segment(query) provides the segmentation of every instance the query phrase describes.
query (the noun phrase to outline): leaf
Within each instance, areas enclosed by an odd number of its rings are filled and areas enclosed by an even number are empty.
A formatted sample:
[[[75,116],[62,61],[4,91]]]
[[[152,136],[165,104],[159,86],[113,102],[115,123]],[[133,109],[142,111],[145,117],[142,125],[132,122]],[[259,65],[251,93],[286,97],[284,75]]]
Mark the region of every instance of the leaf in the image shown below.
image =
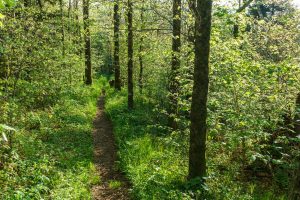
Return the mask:
[[[5,8],[3,0],[0,0],[0,9],[4,9]]]
[[[4,19],[5,16],[4,15],[0,13],[0,20],[1,20]],[[0,21],[0,29],[3,25],[1,21]],[[1,0],[0,1],[0,9],[1,7]],[[1,50],[1,46],[0,49]],[[0,52],[1,54],[1,51]]]
[[[16,4],[17,3],[13,0],[5,0],[6,5],[9,7],[14,7]]]
[[[4,142],[8,142],[7,135],[6,137],[5,133],[2,133],[2,138]]]
[[[15,133],[16,129],[13,128],[4,124],[0,124],[0,128],[6,130],[10,131],[14,131]]]

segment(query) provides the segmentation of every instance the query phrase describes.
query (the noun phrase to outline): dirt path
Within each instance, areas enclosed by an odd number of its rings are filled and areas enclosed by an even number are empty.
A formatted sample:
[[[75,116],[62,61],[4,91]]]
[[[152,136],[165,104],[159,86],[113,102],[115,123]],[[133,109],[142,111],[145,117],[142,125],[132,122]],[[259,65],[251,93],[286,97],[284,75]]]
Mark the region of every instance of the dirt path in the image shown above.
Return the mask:
[[[128,192],[129,184],[121,173],[116,168],[115,162],[117,158],[116,151],[116,147],[113,133],[113,129],[111,121],[105,116],[104,112],[105,96],[104,91],[98,102],[98,109],[96,117],[94,121],[94,128],[93,132],[94,142],[94,158],[96,165],[98,171],[101,179],[101,184],[97,185],[92,188],[93,199],[98,200],[128,200],[129,198]]]

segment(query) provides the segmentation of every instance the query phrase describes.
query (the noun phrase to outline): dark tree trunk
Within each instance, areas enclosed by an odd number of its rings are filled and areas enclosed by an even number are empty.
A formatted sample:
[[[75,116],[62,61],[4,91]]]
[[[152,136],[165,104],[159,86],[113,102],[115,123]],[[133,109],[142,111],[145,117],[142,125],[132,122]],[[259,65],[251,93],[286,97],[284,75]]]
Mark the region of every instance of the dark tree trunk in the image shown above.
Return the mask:
[[[134,94],[133,87],[133,32],[132,28],[133,14],[133,4],[131,0],[128,0],[128,13],[127,11],[128,19],[128,109],[133,109],[133,105],[134,103],[133,98]]]
[[[210,44],[211,22],[212,0],[197,0],[197,4],[195,12],[195,55],[194,78],[194,83],[192,97],[191,116],[190,139],[189,166],[189,180],[198,177],[203,178],[206,174],[206,158],[205,154],[206,150],[207,114],[207,103],[209,80],[209,60]]]
[[[43,4],[42,0],[37,0],[38,5],[41,12],[43,12]]]
[[[233,35],[236,39],[239,35],[239,25],[238,24],[234,24],[233,29]]]
[[[300,135],[300,92],[297,96],[296,103],[296,113],[294,121],[295,121],[294,125],[294,129],[297,135]]]
[[[92,76],[91,57],[91,43],[90,38],[89,19],[89,0],[83,0],[83,13],[84,31],[85,49],[85,84],[87,85],[91,85],[92,83]]]
[[[143,35],[140,39],[139,54],[139,61],[140,67],[138,80],[139,90],[142,95],[143,87],[143,69],[144,71],[143,67],[144,69],[143,62],[143,54],[142,56],[143,52]]]
[[[140,66],[138,82],[139,88],[140,93],[142,94],[143,88],[143,67],[144,69],[143,62],[143,47],[144,37],[142,31],[144,28],[144,9],[142,6],[140,18],[141,22],[141,35],[140,39],[139,54],[139,62]]]
[[[65,34],[64,21],[63,4],[63,0],[60,0],[60,6],[61,22],[61,29],[62,39],[61,37],[62,45],[62,55],[64,59],[65,56]]]
[[[76,50],[76,51],[78,55],[82,55],[82,50],[81,46],[82,38],[80,29],[81,29],[79,18],[78,9],[79,0],[74,0],[74,4],[75,18],[76,23],[75,24],[75,28],[74,33],[76,37],[75,38],[75,42],[79,48],[79,49]]]
[[[119,52],[119,31],[120,22],[119,9],[119,0],[115,0],[114,5],[114,65],[115,81],[114,83],[115,89],[120,90],[121,90],[121,86],[120,69]]]
[[[172,46],[172,53],[171,72],[169,90],[170,94],[169,95],[170,101],[169,124],[173,129],[177,129],[177,124],[175,120],[177,115],[178,115],[178,103],[179,83],[177,77],[179,72],[180,64],[180,58],[181,36],[181,0],[173,0],[173,25]]]

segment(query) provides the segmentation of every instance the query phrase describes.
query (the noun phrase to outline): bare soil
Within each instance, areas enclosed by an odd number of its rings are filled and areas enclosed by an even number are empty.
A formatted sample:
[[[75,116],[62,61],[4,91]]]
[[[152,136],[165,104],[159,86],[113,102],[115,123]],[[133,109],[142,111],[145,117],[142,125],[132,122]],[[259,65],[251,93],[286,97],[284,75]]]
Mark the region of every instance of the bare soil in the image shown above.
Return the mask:
[[[95,200],[126,200],[130,199],[128,190],[129,188],[129,183],[116,166],[117,154],[117,150],[114,137],[112,124],[105,114],[104,110],[105,100],[105,93],[104,91],[98,102],[98,110],[94,122],[93,139],[94,137],[94,161],[101,180],[100,184],[93,186],[92,190],[93,198]],[[110,187],[110,184],[112,181],[121,183],[121,187]]]

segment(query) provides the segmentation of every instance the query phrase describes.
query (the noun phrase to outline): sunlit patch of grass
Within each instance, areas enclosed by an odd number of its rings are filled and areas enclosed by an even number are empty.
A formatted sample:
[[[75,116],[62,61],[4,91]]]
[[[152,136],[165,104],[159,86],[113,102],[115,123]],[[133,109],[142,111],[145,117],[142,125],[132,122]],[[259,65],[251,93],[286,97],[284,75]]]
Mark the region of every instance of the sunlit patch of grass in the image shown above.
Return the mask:
[[[220,152],[220,145],[209,140],[207,144],[208,149],[207,154],[208,177],[206,177],[206,183],[202,184],[198,179],[189,181],[187,180],[188,168],[188,132],[168,133],[164,128],[166,125],[157,112],[154,111],[154,105],[150,104],[151,100],[145,100],[145,95],[142,100],[138,94],[135,98],[135,109],[128,112],[127,105],[126,90],[117,92],[107,87],[106,111],[113,121],[114,127],[114,133],[117,141],[120,169],[125,172],[132,185],[132,195],[137,199],[147,200],[158,199],[186,200],[197,199],[207,199],[226,200],[237,199],[258,200],[285,199],[280,196],[276,196],[276,191],[267,192],[263,190],[260,184],[254,182],[248,183],[238,180],[237,176],[239,172],[240,166],[230,160],[230,152],[224,151]]]
[[[13,152],[10,156],[9,162],[5,163],[4,169],[0,171],[0,199],[91,199],[91,190],[92,185],[99,184],[101,181],[94,164],[93,159],[93,152],[92,123],[96,113],[96,103],[100,94],[100,85],[95,80],[96,84],[91,87],[79,85],[66,89],[61,98],[56,104],[49,108],[30,112],[29,117],[24,117],[24,121],[20,122],[19,130],[14,137]]]
[[[137,199],[183,199],[180,191],[180,187],[184,181],[187,170],[186,160],[183,159],[178,150],[176,142],[169,138],[169,135],[159,131],[156,125],[157,122],[155,118],[156,114],[151,107],[144,105],[142,100],[136,100],[135,108],[132,112],[127,110],[126,90],[122,90],[121,92],[115,93],[111,89],[107,88],[106,111],[112,119],[114,126],[114,131],[119,149],[120,166],[121,170],[125,171],[132,184],[132,190],[133,196]]]
[[[115,180],[110,180],[109,183],[109,188],[113,189],[117,189],[121,187],[123,185],[122,182]]]

